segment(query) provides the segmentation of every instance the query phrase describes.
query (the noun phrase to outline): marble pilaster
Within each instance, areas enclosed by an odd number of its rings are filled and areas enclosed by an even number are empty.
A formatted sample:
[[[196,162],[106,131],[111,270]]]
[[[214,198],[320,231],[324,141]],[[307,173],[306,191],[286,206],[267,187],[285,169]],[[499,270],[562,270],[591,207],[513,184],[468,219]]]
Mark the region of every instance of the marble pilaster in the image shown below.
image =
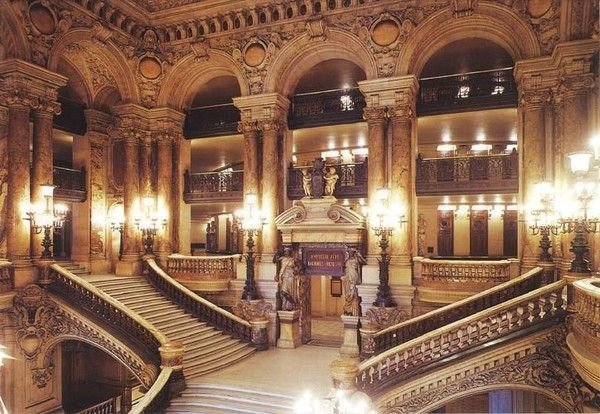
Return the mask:
[[[243,187],[244,193],[251,193],[258,194],[259,190],[258,183],[259,174],[258,167],[258,129],[255,121],[250,120],[248,121],[241,121],[238,125],[238,130],[244,135],[244,178]]]

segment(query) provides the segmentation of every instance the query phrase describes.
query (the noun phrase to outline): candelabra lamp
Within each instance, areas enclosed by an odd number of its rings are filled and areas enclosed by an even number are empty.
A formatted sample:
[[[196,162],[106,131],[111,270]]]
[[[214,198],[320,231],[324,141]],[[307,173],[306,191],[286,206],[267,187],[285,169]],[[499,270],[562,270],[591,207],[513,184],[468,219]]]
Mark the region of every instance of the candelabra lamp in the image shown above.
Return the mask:
[[[539,262],[552,263],[552,256],[549,251],[552,246],[549,236],[553,235],[555,236],[559,234],[560,225],[558,223],[558,219],[553,208],[554,196],[554,190],[552,184],[547,182],[537,183],[534,189],[535,201],[528,208],[530,217],[528,221],[530,222],[529,228],[534,236],[541,235],[539,245],[540,249]]]
[[[564,209],[559,220],[563,233],[574,233],[570,251],[574,254],[574,258],[571,262],[570,272],[586,274],[591,272],[590,264],[587,258],[589,251],[588,233],[598,233],[600,228],[599,201],[596,197],[597,184],[593,182],[577,182],[575,185],[575,193],[578,203],[574,204],[567,204]]]
[[[110,227],[112,231],[119,231],[119,260],[123,256],[123,237],[125,220],[124,215],[124,208],[123,204],[117,204],[113,209],[112,214],[110,218]]]
[[[36,234],[45,233],[41,244],[43,248],[41,259],[52,259],[53,255],[50,249],[53,245],[52,235],[54,231],[61,232],[67,218],[68,210],[65,204],[56,204],[51,208],[51,204],[53,197],[54,185],[50,184],[41,184],[42,194],[45,200],[45,205],[31,205],[26,214],[25,219],[29,221],[32,229]]]
[[[376,299],[373,305],[379,307],[391,307],[396,305],[392,299],[389,284],[389,269],[390,257],[387,251],[389,244],[389,239],[394,231],[402,222],[402,215],[399,214],[399,209],[390,208],[389,203],[390,190],[387,188],[381,188],[376,191],[374,206],[368,207],[371,214],[369,219],[371,227],[378,238],[378,244],[381,250],[378,260],[379,264],[379,284]]]
[[[244,232],[247,237],[246,242],[246,280],[242,296],[242,300],[253,300],[258,299],[258,294],[256,286],[255,277],[254,236],[259,236],[266,221],[257,203],[257,196],[251,192],[245,195],[245,201],[243,210],[240,210],[235,213],[239,228]]]
[[[144,247],[144,255],[154,255],[153,249],[155,238],[159,229],[165,227],[167,223],[167,219],[165,215],[158,212],[155,207],[155,198],[148,196],[143,198],[143,209],[142,214],[135,218],[134,221],[136,226],[142,233],[142,243]]]

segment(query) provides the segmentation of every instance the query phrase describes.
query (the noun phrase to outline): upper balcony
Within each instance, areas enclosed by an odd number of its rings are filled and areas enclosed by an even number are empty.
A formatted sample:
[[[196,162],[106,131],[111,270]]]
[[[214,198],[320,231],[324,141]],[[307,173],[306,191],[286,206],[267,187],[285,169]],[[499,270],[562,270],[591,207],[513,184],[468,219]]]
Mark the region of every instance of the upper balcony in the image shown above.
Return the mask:
[[[240,111],[232,104],[223,104],[219,105],[200,107],[191,109],[185,119],[184,130],[184,134],[186,138],[204,138],[218,136],[238,134],[237,126],[240,119]]]
[[[343,89],[306,93],[294,95],[291,99],[291,106],[288,121],[289,125],[292,129],[359,122],[363,121],[363,109],[365,106],[365,101],[364,97],[358,88],[352,88],[348,89]]]
[[[427,195],[465,194],[484,193],[518,193],[518,156],[517,151],[508,154],[465,156],[425,159],[421,157],[417,158],[416,167],[416,192],[418,196]]]
[[[53,184],[55,185],[54,196],[58,199],[69,202],[81,202],[85,201],[87,197],[86,182],[86,173],[84,169],[80,170],[54,166],[53,169]]]
[[[243,170],[224,170],[226,171],[214,172],[190,173],[187,170],[184,175],[184,202],[191,203],[205,201],[231,201],[242,200],[243,196]]]
[[[517,90],[513,75],[513,68],[499,69],[420,79],[419,97],[417,103],[417,112],[419,116],[455,112],[469,111],[494,108],[517,107]]]
[[[336,198],[363,198],[367,197],[368,187],[368,158],[364,161],[359,163],[348,163],[326,164],[327,170],[331,167],[335,168],[339,178],[336,184],[333,194]],[[305,196],[303,188],[303,179],[302,170],[309,167],[297,167],[291,166],[289,170],[288,182],[287,187],[288,199],[299,199]]]

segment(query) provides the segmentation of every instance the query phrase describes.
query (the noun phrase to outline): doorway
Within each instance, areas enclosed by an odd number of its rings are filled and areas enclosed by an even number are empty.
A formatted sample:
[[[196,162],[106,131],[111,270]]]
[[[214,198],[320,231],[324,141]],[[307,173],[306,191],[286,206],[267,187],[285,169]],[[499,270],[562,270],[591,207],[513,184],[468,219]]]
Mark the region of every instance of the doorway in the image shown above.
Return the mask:
[[[311,276],[311,289],[310,293],[311,299],[311,344],[325,346],[340,347],[343,341],[343,323],[340,317],[343,313],[344,300],[340,278],[334,278],[330,276],[323,275],[321,276]]]

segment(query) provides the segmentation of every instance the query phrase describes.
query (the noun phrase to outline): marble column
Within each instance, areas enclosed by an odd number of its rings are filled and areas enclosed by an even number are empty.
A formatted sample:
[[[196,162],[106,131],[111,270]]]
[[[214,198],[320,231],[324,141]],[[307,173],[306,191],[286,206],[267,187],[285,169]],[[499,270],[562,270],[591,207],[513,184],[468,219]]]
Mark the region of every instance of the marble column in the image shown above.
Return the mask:
[[[385,107],[365,107],[363,116],[367,123],[368,127],[368,203],[370,207],[375,204],[375,196],[377,189],[387,186],[386,173],[385,133],[387,121]],[[368,233],[368,248],[367,253],[371,258],[379,255],[380,250],[377,244],[378,240],[373,231],[369,228]]]
[[[53,116],[61,111],[58,103],[54,102],[46,102],[46,104],[40,106],[33,111],[33,149],[31,171],[31,202],[35,205],[45,205],[46,200],[42,193],[42,184],[53,184]],[[40,259],[43,249],[41,244],[44,237],[43,232],[39,234],[32,232],[31,249],[33,259]],[[49,206],[52,211],[53,208],[53,200],[51,200]]]
[[[175,215],[172,209],[172,197],[171,197],[173,182],[173,140],[171,135],[167,131],[163,131],[156,136],[158,145],[157,160],[157,203],[158,211],[165,211],[167,216],[167,224],[158,234],[157,252],[161,262],[166,264],[166,259],[171,252],[172,254],[171,238],[172,220]]]
[[[140,256],[140,233],[134,224],[134,220],[140,208],[139,167],[139,133],[135,130],[127,130],[121,135],[124,140],[124,154],[125,158],[123,192],[125,220],[123,234],[123,254],[120,261],[117,263],[116,274],[135,274],[139,273],[141,269]]]
[[[7,143],[8,141],[7,131],[8,123],[8,108],[0,106],[0,258],[7,258],[6,241],[6,225],[7,221],[6,214],[6,200],[8,184],[7,185],[8,165]]]
[[[153,183],[152,176],[153,178],[152,163],[152,135],[145,131],[141,133],[139,144],[140,149],[139,154],[139,177],[140,181],[139,186],[140,197],[153,196]]]
[[[281,132],[283,129],[283,123],[280,119],[276,119],[267,120],[260,122],[259,126],[262,132],[263,138],[262,167],[262,187],[261,208],[267,220],[262,233],[262,261],[271,262],[278,247],[279,238],[277,229],[274,222],[275,217],[281,212],[280,208],[282,205],[282,188],[283,184],[282,179],[282,164],[280,155]]]
[[[414,243],[414,236],[416,229],[416,199],[414,171],[416,138],[415,134],[416,128],[416,94],[418,87],[418,82],[415,76],[405,77],[406,86],[398,91],[397,95],[401,97],[398,104],[389,108],[388,112],[391,120],[392,132],[390,180],[392,193],[391,198],[391,207],[398,206],[403,210],[405,222],[393,233],[390,247],[392,268],[397,268],[392,273],[393,277],[401,280],[391,281],[411,284],[412,262]]]
[[[238,130],[244,135],[244,167],[243,188],[244,194],[251,193],[258,194],[259,190],[258,181],[259,183],[258,158],[258,128],[256,122],[251,120],[247,120],[245,121],[240,121],[238,125]]]
[[[551,95],[549,90],[522,90],[520,92],[519,112],[518,111],[522,134],[519,151],[521,158],[520,168],[521,178],[521,200],[526,205],[535,201],[534,188],[537,183],[552,178],[546,176],[545,113],[547,104]],[[521,228],[522,236],[521,256],[522,262],[522,273],[536,266],[539,254],[539,237],[532,235],[528,227],[529,223],[524,223]]]
[[[171,246],[174,252],[186,255],[191,255],[191,236],[190,232],[191,214],[191,206],[183,201],[184,185],[184,172],[190,170],[191,166],[191,145],[189,140],[184,139],[182,132],[173,135],[173,183],[171,196],[172,198],[172,210],[174,213],[171,223],[173,230],[171,234]]]

